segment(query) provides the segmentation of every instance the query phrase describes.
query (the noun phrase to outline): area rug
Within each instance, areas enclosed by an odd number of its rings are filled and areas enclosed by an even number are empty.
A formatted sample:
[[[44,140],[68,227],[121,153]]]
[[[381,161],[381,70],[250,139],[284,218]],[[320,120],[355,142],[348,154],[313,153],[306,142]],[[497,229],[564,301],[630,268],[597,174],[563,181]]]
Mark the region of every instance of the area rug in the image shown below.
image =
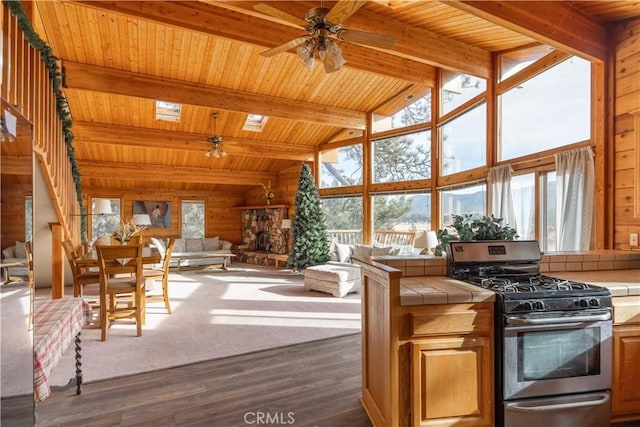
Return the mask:
[[[228,271],[209,269],[170,274],[170,296],[173,314],[168,315],[162,302],[148,304],[146,323],[141,337],[135,337],[135,324],[115,323],[110,327],[106,342],[100,342],[100,329],[90,325],[82,330],[82,365],[84,381],[88,382],[156,370],[292,344],[360,332],[360,294],[352,294],[344,298],[335,298],[328,294],[304,290],[303,276],[288,270],[276,270],[272,267],[258,267],[247,264],[234,264]],[[52,373],[51,385],[66,385],[75,372],[74,355],[71,347],[65,354],[61,362]]]

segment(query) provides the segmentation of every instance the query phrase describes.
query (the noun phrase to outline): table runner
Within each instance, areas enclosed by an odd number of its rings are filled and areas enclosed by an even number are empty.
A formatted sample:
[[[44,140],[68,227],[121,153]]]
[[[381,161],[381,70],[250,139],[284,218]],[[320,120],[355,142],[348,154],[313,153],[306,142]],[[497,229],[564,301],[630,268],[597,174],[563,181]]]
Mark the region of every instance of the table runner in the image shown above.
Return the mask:
[[[43,400],[50,394],[50,387],[48,381],[48,377],[62,357],[67,348],[73,341],[84,325],[88,324],[91,319],[91,309],[88,303],[80,298],[67,297],[59,299],[51,299],[36,303],[34,321],[34,397],[36,402]]]

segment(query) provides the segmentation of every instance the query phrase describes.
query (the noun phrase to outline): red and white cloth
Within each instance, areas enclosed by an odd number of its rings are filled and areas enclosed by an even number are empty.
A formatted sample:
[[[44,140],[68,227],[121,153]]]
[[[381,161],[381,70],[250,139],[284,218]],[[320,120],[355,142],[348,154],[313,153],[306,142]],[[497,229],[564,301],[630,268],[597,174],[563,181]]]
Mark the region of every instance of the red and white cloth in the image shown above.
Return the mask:
[[[35,307],[34,324],[34,397],[36,402],[43,400],[50,395],[50,387],[48,381],[48,377],[62,357],[70,344],[74,342],[76,336],[83,326],[89,323],[91,319],[91,309],[87,302],[80,298],[66,297],[65,298],[36,301]]]

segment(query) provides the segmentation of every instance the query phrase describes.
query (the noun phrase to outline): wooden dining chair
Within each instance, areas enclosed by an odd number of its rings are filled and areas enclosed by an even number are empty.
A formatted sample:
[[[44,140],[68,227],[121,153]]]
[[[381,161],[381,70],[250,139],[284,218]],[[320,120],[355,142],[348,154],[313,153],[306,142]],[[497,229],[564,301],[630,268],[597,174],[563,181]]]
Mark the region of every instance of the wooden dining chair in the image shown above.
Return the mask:
[[[170,239],[163,257],[161,265],[161,268],[152,268],[143,270],[145,281],[150,280],[162,280],[162,294],[150,293],[146,293],[146,301],[163,300],[167,311],[170,315],[172,313],[170,305],[168,286],[169,269],[170,259],[175,243],[175,238],[170,238]]]
[[[62,242],[62,243],[73,277],[73,293],[74,297],[83,297],[83,289],[85,285],[92,284],[98,284],[100,281],[98,272],[88,270],[79,266],[76,261],[78,259],[78,255],[73,246],[72,242],[67,240]]]
[[[145,290],[142,268],[142,245],[104,245],[97,247],[98,258],[100,269],[100,310],[101,340],[105,342],[108,328],[113,320],[124,318],[135,318],[138,336],[142,336],[142,326],[144,322],[145,306],[144,294]]]
[[[28,273],[28,287],[30,296],[28,320],[28,330],[31,330],[33,328],[34,306],[34,301],[35,285],[34,280],[33,259],[33,255],[31,246],[31,242],[27,241],[25,244],[25,249],[27,265]]]

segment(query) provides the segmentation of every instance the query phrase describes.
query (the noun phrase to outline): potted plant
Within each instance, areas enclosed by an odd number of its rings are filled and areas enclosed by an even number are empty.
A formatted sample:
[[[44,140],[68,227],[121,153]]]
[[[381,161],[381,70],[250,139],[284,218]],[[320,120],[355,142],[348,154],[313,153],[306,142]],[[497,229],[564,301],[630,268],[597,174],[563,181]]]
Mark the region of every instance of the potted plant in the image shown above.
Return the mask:
[[[452,217],[454,222],[449,226],[437,231],[439,244],[436,248],[436,255],[442,255],[443,252],[447,252],[448,244],[451,240],[513,240],[518,237],[516,230],[508,225],[502,225],[503,218],[496,218],[493,214],[490,216],[481,216],[469,214],[464,214],[460,215],[454,214]]]

